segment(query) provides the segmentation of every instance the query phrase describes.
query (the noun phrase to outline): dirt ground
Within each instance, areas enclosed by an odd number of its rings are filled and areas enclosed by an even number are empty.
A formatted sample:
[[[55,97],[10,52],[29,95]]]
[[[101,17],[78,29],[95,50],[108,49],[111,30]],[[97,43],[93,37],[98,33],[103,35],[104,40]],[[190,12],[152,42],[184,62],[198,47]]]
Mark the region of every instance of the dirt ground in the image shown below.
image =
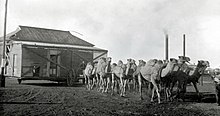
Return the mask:
[[[205,103],[205,99],[203,102],[199,103],[192,99],[185,102],[178,101],[170,102],[163,102],[162,104],[158,104],[155,99],[155,103],[150,103],[148,95],[144,94],[144,100],[139,100],[138,92],[131,91],[127,92],[126,97],[121,97],[116,93],[113,97],[108,93],[101,93],[96,90],[87,91],[84,85],[78,84],[74,87],[67,87],[61,84],[55,83],[56,82],[34,80],[21,82],[23,84],[18,84],[16,79],[10,78],[6,78],[6,88],[0,88],[0,116],[21,115],[72,115],[100,116],[111,115],[143,115],[166,116],[178,116],[185,115],[191,116],[196,115],[203,116],[211,115],[215,116],[220,115],[220,107],[215,103],[211,103],[214,101],[209,101]],[[214,92],[214,88],[213,84],[208,83],[204,83],[202,87],[200,84],[199,88],[202,93],[209,93],[211,89]],[[186,91],[195,91],[190,85]],[[192,95],[196,93],[191,92]]]

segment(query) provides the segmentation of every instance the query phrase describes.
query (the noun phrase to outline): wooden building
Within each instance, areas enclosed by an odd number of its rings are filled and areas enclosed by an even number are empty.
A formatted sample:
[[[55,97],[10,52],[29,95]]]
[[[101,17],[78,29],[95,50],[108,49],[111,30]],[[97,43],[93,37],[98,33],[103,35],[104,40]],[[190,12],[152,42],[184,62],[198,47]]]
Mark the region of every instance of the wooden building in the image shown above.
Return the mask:
[[[8,76],[17,77],[19,81],[23,80],[32,79],[37,79],[57,81],[68,81],[68,79],[74,82],[81,72],[83,67],[87,62],[96,60],[101,57],[107,57],[107,51],[96,47],[92,44],[75,36],[68,31],[65,31],[49,29],[33,27],[24,26],[20,26],[17,30],[13,32],[8,34],[6,40],[6,54],[7,60],[6,75]],[[2,42],[1,40],[0,48],[2,48]]]

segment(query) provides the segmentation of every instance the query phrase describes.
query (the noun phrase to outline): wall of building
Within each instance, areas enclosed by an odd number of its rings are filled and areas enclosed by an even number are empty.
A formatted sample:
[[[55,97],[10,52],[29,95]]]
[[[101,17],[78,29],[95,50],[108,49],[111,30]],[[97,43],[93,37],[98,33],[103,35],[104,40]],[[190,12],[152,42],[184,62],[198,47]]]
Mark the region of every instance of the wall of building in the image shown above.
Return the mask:
[[[21,44],[11,44],[10,46],[9,59],[9,63],[7,67],[7,75],[11,76],[20,77],[21,77],[22,67],[21,69],[22,63],[22,59],[21,61],[22,57],[22,49]]]

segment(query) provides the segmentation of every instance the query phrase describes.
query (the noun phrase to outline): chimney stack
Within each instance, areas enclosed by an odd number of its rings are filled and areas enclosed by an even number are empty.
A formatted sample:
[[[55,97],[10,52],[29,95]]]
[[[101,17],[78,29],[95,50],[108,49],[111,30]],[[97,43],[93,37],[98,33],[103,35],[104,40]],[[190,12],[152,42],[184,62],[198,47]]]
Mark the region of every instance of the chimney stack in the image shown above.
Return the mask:
[[[169,59],[168,52],[169,52],[168,49],[168,34],[166,34],[165,43],[165,59],[168,60]]]
[[[185,58],[185,34],[183,34],[183,55]]]

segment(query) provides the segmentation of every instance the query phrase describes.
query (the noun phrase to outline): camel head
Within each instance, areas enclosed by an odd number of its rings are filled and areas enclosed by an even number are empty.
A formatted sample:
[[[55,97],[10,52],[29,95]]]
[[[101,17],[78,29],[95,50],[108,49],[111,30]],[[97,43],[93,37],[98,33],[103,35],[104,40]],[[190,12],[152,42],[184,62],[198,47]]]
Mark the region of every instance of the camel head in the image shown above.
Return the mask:
[[[131,65],[132,61],[132,59],[127,59],[127,65]]]
[[[100,64],[101,64],[105,62],[106,62],[106,58],[102,57],[98,60],[99,65]]]
[[[96,62],[93,62],[94,67],[97,67],[98,61],[94,61]]]
[[[174,63],[178,63],[178,60],[174,58],[170,58],[170,62]]]
[[[200,60],[199,60],[197,65],[198,71],[201,75],[205,70],[206,68],[210,66],[208,61]]]
[[[157,62],[159,60],[155,59],[150,59],[147,63],[147,65],[152,66],[154,66]]]
[[[131,63],[134,64],[135,64],[135,60],[133,59],[131,59]]]
[[[90,62],[88,62],[87,65],[92,65],[92,63]]]
[[[168,64],[174,66],[176,64],[178,64],[178,60],[174,58],[170,58],[170,62],[168,62]]]
[[[120,60],[119,59],[117,66],[122,66],[123,64],[124,63]]]
[[[179,61],[178,59],[179,63],[183,63],[191,61],[190,60],[190,58],[188,57],[183,56],[179,56]]]
[[[158,60],[154,66],[160,68],[164,67],[163,66],[163,61],[162,60]]]
[[[135,64],[135,60],[133,59],[127,59],[127,65],[131,65]]]
[[[139,67],[144,66],[145,66],[146,62],[143,60],[139,60],[139,64],[138,65]]]
[[[112,58],[111,57],[107,57],[106,60],[107,62],[111,62]]]

